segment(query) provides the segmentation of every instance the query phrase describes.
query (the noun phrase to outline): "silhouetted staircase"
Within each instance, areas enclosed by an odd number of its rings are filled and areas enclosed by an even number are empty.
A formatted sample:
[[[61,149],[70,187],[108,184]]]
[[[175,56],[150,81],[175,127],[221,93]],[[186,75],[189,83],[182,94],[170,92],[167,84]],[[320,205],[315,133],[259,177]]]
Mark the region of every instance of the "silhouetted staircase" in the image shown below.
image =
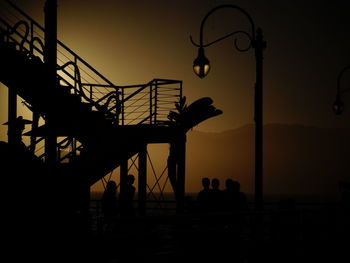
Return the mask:
[[[173,80],[155,79],[146,84],[125,86],[116,86],[60,41],[57,42],[57,82],[55,86],[50,86],[47,71],[43,62],[44,28],[8,0],[2,0],[0,6],[0,81],[24,100],[29,109],[38,114],[44,119],[49,115],[53,122],[53,128],[49,129],[44,125],[33,128],[29,135],[36,139],[29,148],[40,158],[44,158],[43,152],[33,150],[42,142],[44,137],[51,134],[61,138],[58,143],[58,149],[70,149],[56,161],[62,171],[73,176],[77,173],[87,175],[90,186],[119,166],[122,160],[128,159],[137,153],[144,144],[161,140],[167,140],[176,133],[176,128],[168,126],[167,114],[174,108],[175,102],[179,101],[182,96],[182,81]]]

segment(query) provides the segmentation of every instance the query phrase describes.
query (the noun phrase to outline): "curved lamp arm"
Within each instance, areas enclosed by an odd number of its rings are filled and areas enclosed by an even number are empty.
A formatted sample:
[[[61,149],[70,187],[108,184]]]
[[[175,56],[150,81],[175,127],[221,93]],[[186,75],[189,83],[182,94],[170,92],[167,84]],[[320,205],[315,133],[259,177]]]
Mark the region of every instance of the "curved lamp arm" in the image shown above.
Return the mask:
[[[248,51],[251,47],[255,48],[257,46],[257,42],[255,34],[255,26],[253,20],[249,14],[245,10],[238,6],[234,5],[221,5],[214,8],[207,13],[203,19],[201,23],[200,32],[200,43],[198,44],[194,42],[192,36],[190,36],[190,40],[194,46],[198,47],[198,54],[197,58],[193,62],[193,69],[195,73],[198,77],[203,78],[209,73],[210,69],[210,62],[205,55],[204,48],[234,35],[239,34],[243,34],[248,37],[249,41],[249,45],[243,49],[239,47],[237,39],[235,39],[234,43],[237,50],[241,52]],[[233,32],[217,39],[209,43],[205,44],[203,42],[203,36],[204,26],[209,16],[215,12],[223,8],[227,8],[236,9],[242,12],[248,19],[251,25],[251,33],[246,32],[241,30]],[[259,34],[261,30],[257,33]]]
[[[242,8],[238,6],[234,5],[220,5],[208,12],[201,22],[200,33],[200,41],[199,45],[194,42],[192,38],[192,36],[190,36],[191,41],[195,46],[200,47],[207,47],[226,38],[238,33],[242,33],[248,36],[251,41],[255,41],[255,25],[253,20],[249,14]],[[204,45],[203,42],[203,32],[205,23],[209,16],[211,15],[218,10],[224,8],[229,8],[236,9],[242,12],[248,19],[251,25],[251,32],[250,36],[247,32],[243,31],[236,31],[229,34],[216,40]],[[235,43],[236,45],[236,40]]]

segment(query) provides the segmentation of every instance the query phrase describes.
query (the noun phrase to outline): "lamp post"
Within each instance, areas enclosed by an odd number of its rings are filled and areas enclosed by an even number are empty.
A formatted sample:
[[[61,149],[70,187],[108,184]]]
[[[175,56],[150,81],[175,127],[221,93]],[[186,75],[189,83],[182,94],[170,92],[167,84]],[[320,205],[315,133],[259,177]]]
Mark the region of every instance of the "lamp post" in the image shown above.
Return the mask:
[[[192,44],[198,47],[198,56],[193,63],[193,70],[200,78],[204,78],[210,71],[210,63],[205,55],[204,48],[208,47],[220,41],[232,36],[242,34],[246,36],[249,40],[248,46],[244,48],[239,47],[236,38],[234,43],[237,50],[241,52],[250,50],[251,48],[255,50],[256,68],[256,79],[255,88],[254,107],[255,133],[255,210],[262,210],[263,206],[263,51],[266,47],[266,43],[263,38],[262,29],[258,28],[255,32],[255,27],[254,22],[250,15],[246,11],[240,7],[235,5],[220,5],[209,11],[202,20],[200,30],[200,40],[199,44],[195,43],[191,37],[190,37]],[[209,16],[219,10],[225,8],[236,9],[245,15],[251,26],[251,31],[247,32],[241,30],[235,31],[206,44],[203,43],[203,31],[205,23]]]
[[[343,75],[345,72],[346,71],[350,69],[350,66],[345,66],[340,72],[337,79],[337,92],[335,101],[333,104],[333,109],[335,113],[335,114],[339,115],[343,113],[344,109],[344,104],[341,98],[341,94],[345,93],[349,91],[350,91],[350,88],[344,89],[342,91],[340,83]]]

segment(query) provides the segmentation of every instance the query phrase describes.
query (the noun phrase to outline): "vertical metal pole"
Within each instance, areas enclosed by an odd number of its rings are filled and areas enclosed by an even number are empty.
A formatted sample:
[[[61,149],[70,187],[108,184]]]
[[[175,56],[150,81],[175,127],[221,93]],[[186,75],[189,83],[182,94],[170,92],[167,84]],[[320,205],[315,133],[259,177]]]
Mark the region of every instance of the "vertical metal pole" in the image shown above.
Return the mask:
[[[255,125],[256,123],[255,142],[256,146],[255,153],[255,160],[256,164],[255,171],[255,209],[259,211],[263,209],[263,51],[266,45],[263,39],[262,30],[260,27],[257,31],[255,46],[256,66],[256,73],[255,96]]]
[[[146,194],[147,186],[147,144],[143,145],[139,153],[139,165],[138,170],[139,168],[138,183],[138,205],[139,213],[140,215],[144,215],[147,213],[146,212],[147,192]]]
[[[48,84],[48,89],[55,87],[56,83],[56,76],[57,54],[57,0],[46,0],[44,9],[45,13],[45,39],[44,60],[47,72]],[[55,164],[57,157],[56,149],[57,145],[57,139],[55,135],[53,135],[53,127],[52,119],[49,113],[46,118],[46,123],[47,130],[49,134],[46,134],[45,142],[45,146],[46,162],[49,164]]]

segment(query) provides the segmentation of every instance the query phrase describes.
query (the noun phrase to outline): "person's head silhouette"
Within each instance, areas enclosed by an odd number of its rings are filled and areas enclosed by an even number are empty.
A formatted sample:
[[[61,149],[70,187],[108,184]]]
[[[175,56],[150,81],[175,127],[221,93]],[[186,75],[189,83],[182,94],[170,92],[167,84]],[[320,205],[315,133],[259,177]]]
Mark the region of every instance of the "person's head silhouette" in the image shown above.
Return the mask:
[[[234,185],[234,180],[230,178],[228,178],[227,180],[226,178],[225,185],[226,189],[230,191],[233,191]]]
[[[127,177],[127,184],[132,185],[134,183],[135,179],[134,175],[130,174],[128,174]]]
[[[240,183],[237,181],[233,181],[232,184],[232,188],[234,192],[239,192],[240,190]]]
[[[212,179],[211,185],[213,189],[219,189],[220,183],[219,179],[217,178],[213,178],[215,179]]]
[[[204,189],[209,189],[210,185],[210,179],[208,177],[204,177],[203,179],[202,177],[202,185]]]
[[[106,190],[110,192],[115,191],[116,191],[117,187],[116,182],[112,180],[108,181],[106,186]]]

